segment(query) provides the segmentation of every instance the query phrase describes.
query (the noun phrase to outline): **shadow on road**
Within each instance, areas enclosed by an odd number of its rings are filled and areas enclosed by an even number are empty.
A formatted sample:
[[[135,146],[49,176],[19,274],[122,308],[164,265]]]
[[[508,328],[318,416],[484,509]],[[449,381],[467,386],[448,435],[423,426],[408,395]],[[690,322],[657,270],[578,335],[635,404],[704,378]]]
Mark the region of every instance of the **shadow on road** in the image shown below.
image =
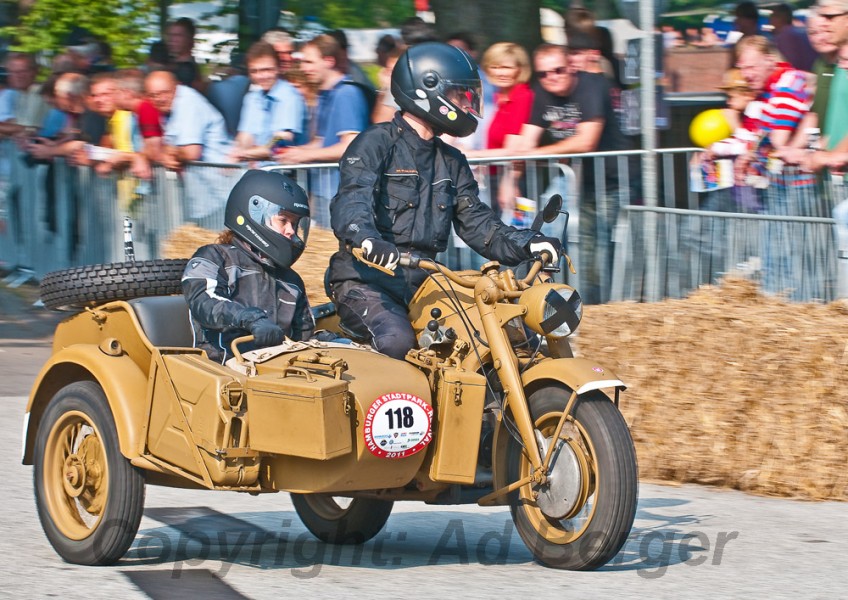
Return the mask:
[[[234,563],[264,569],[290,569],[295,577],[308,578],[319,576],[323,566],[388,569],[399,569],[431,565],[475,564],[490,565],[533,563],[533,558],[515,530],[508,510],[496,513],[446,511],[430,512],[394,512],[385,527],[374,539],[360,545],[331,545],[318,541],[301,523],[295,512],[289,511],[222,514],[207,507],[181,507],[177,508],[148,508],[145,517],[161,522],[164,526],[142,530],[121,564],[126,567],[146,565],[171,565],[172,577],[178,577],[183,568],[209,567],[212,560],[219,575],[225,574]],[[661,576],[667,568],[684,563],[691,565],[706,563],[716,542],[697,529],[704,517],[696,515],[666,516],[660,513],[663,508],[680,506],[687,501],[664,498],[647,498],[640,501],[637,522],[621,552],[601,570],[634,571],[646,578]]]

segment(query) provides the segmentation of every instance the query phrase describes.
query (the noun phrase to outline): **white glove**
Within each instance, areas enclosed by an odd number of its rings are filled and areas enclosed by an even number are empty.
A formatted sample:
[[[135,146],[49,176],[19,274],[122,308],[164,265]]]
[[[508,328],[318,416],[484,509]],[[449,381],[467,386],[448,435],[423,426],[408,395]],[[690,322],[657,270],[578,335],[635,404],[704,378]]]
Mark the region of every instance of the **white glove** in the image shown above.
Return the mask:
[[[364,258],[373,263],[392,271],[396,268],[400,259],[400,253],[395,245],[382,239],[374,238],[368,238],[361,243],[361,247],[363,251]]]
[[[555,238],[548,237],[541,234],[538,234],[529,241],[529,249],[532,255],[537,255],[544,251],[549,253],[551,257],[550,264],[555,265],[559,262],[561,249],[562,247],[560,241]]]

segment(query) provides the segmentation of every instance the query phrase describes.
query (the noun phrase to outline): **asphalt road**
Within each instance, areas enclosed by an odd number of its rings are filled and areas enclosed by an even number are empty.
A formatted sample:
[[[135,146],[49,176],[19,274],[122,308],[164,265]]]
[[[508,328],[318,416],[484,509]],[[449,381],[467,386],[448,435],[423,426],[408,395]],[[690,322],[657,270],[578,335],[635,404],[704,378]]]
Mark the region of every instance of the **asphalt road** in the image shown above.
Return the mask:
[[[299,522],[287,494],[246,495],[233,493],[179,490],[149,486],[140,532],[124,560],[114,567],[91,568],[66,564],[55,554],[41,531],[33,500],[31,467],[20,465],[21,421],[29,387],[49,351],[49,333],[57,317],[29,307],[33,290],[13,292],[0,286],[0,372],[3,384],[0,400],[6,409],[0,419],[0,470],[5,480],[0,493],[5,509],[0,524],[0,598],[156,598],[253,599],[308,595],[319,598],[360,597],[493,597],[500,594],[596,598],[606,594],[659,598],[720,597],[825,598],[848,597],[848,503],[813,503],[751,496],[742,493],[695,486],[667,486],[641,482],[639,507],[633,532],[621,553],[605,568],[591,573],[554,571],[535,564],[512,526],[507,508],[440,507],[398,502],[383,532],[362,547],[341,549],[316,542]]]

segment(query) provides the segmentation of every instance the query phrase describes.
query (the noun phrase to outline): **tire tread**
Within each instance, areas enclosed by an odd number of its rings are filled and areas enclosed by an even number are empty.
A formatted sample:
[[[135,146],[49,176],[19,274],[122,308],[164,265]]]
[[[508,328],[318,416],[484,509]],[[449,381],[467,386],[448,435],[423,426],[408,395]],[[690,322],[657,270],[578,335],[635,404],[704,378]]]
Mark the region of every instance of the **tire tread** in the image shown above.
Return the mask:
[[[182,294],[181,279],[188,259],[155,259],[157,260],[87,265],[48,273],[42,278],[40,286],[41,300],[47,308],[54,310],[77,310],[104,302],[154,296]]]

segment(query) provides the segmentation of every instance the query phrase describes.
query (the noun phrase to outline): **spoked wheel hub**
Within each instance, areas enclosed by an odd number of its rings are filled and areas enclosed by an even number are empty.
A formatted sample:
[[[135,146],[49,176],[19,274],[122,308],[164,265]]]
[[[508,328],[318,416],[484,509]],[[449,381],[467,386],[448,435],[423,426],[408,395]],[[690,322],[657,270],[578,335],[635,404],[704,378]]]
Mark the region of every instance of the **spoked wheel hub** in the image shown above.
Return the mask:
[[[65,492],[70,496],[76,498],[81,494],[85,487],[85,483],[86,475],[84,463],[75,453],[66,458],[64,468],[64,480],[63,480]]]
[[[541,481],[518,488],[509,498],[511,512],[517,531],[536,559],[546,565],[563,569],[582,570],[598,568],[612,559],[624,544],[632,527],[637,501],[637,468],[634,449],[625,421],[611,400],[598,391],[587,392],[574,404],[555,438],[572,391],[559,384],[534,390],[527,398],[543,461],[551,448],[551,457],[545,477],[537,477],[526,448],[514,438],[509,440],[507,474],[511,482],[527,478]]]
[[[45,486],[47,493],[47,500],[58,527],[68,538],[78,540],[86,538],[99,523],[108,495],[106,483],[106,458],[100,436],[87,415],[77,412],[71,412],[65,414],[54,426],[48,438],[45,456]]]
[[[532,487],[537,507],[548,517],[554,519],[569,519],[578,513],[588,498],[589,467],[583,451],[570,439],[560,439],[555,441],[552,437],[546,437],[536,429],[536,436],[542,458],[546,456],[551,445],[555,444],[545,484],[536,484]]]
[[[142,516],[144,500],[144,476],[121,452],[117,432],[107,397],[98,383],[86,380],[70,383],[59,390],[49,402],[38,425],[33,454],[35,497],[40,521],[49,541],[63,559],[73,564],[94,565],[113,564],[121,558],[134,540]]]

